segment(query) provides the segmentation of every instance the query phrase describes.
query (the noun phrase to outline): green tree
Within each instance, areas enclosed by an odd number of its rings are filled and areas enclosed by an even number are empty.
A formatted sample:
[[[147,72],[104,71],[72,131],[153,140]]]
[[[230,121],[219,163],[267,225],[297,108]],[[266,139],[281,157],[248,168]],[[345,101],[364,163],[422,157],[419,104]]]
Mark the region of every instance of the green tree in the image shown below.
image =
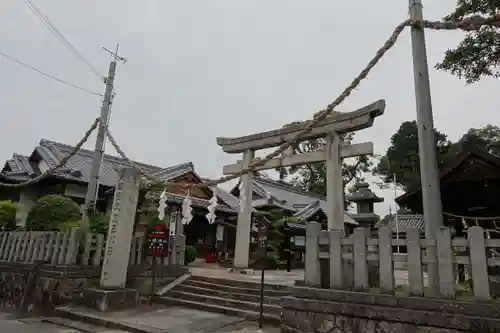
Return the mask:
[[[39,199],[28,214],[26,221],[26,229],[31,230],[43,231],[48,230],[56,230],[63,228],[65,223],[72,224],[79,221],[81,218],[80,208],[77,203],[67,197],[58,195],[47,195]]]
[[[280,175],[280,179],[284,179],[289,176],[291,177],[291,183],[299,188],[303,190],[321,195],[326,197],[326,166],[325,162],[317,162],[315,163],[279,168],[276,170]],[[342,169],[344,188],[348,188],[351,183],[364,180],[363,174],[370,171],[373,164],[372,160],[366,156],[362,156],[354,158],[349,161],[344,161]],[[293,146],[294,153],[300,154],[305,153],[314,152],[325,148],[326,144],[325,139],[321,139],[309,140],[301,142],[297,145]],[[350,144],[355,136],[352,132],[341,136],[344,142]],[[298,124],[298,121],[285,126],[285,127]],[[346,201],[346,209],[349,207]]]
[[[436,68],[447,71],[460,78],[464,78],[467,83],[474,83],[480,80],[481,77],[486,76],[496,78],[500,77],[500,72],[499,68],[500,60],[500,29],[490,26],[484,26],[480,30],[468,32],[465,37],[456,48],[446,51],[443,61],[437,64]],[[477,17],[491,17],[500,14],[500,0],[458,0],[456,9],[443,19],[449,21],[453,21]]]
[[[466,141],[480,148],[492,153],[500,155],[500,127],[491,125],[487,125],[481,128],[472,128],[465,134],[464,134],[460,140],[461,143]]]
[[[276,268],[280,260],[285,257],[284,249],[286,240],[286,236],[283,230],[285,222],[291,222],[300,223],[296,218],[287,216],[282,209],[270,209],[269,211],[265,212],[265,216],[270,223],[267,228],[267,259],[268,268]]]
[[[9,200],[7,201],[0,201],[0,227],[5,230],[11,230],[15,228],[16,226],[16,214],[18,209],[17,205],[13,202]]]
[[[377,166],[373,169],[373,173],[380,176],[384,182],[392,182],[395,174],[397,183],[400,186],[406,191],[420,185],[420,167],[419,150],[417,125],[416,121],[407,121],[402,123],[397,132],[392,135],[390,145],[385,155],[381,157]],[[442,166],[446,159],[450,150],[451,144],[446,135],[436,130],[435,135],[437,151],[438,167]]]
[[[406,191],[416,187],[420,186],[420,164],[418,146],[418,140],[417,125],[415,121],[408,121],[401,124],[398,130],[391,138],[391,143],[385,155],[381,157],[377,166],[373,169],[373,173],[382,177],[383,182],[392,182],[395,174],[398,185]],[[500,128],[492,125],[487,125],[480,128],[471,128],[456,142],[450,142],[445,134],[435,130],[437,152],[438,166],[440,168],[460,152],[462,146],[465,142],[492,153],[500,155]]]

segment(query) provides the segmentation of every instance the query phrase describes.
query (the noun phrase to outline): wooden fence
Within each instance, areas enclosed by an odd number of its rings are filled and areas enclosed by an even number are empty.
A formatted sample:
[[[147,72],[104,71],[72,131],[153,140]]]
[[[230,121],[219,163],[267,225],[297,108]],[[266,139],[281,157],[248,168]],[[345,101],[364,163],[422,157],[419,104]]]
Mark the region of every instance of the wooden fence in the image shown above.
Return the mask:
[[[77,227],[67,232],[41,232],[33,231],[11,232],[0,232],[0,261],[8,262],[29,263],[42,259],[45,263],[53,265],[74,265],[91,267],[98,267],[102,265],[106,244],[106,240],[104,235],[87,233],[81,238],[81,231]],[[141,265],[150,264],[143,251],[145,241],[143,236],[133,236],[130,249],[130,265]],[[184,242],[184,236],[181,235],[176,238],[176,250],[173,255],[171,250],[169,257],[163,263],[167,265],[172,263],[179,264],[183,264]]]
[[[355,290],[366,291],[370,290],[370,270],[374,267],[378,271],[380,292],[394,294],[396,290],[394,263],[406,263],[408,268],[408,284],[410,295],[424,296],[424,272],[426,264],[436,264],[438,269],[438,288],[442,297],[452,299],[456,297],[456,265],[468,265],[472,280],[474,299],[490,299],[490,280],[488,274],[488,267],[495,266],[500,266],[500,258],[496,258],[490,254],[500,247],[500,239],[485,239],[483,229],[479,227],[472,227],[468,229],[467,238],[452,238],[450,228],[442,227],[438,230],[435,241],[420,238],[420,233],[418,229],[408,229],[406,233],[406,239],[393,239],[391,230],[387,227],[380,228],[378,232],[378,238],[370,238],[368,229],[358,227],[350,237],[343,237],[343,232],[338,230],[330,231],[321,231],[321,226],[317,223],[309,223],[307,227],[305,265],[305,284],[311,286],[321,286],[321,260],[328,261],[329,279],[329,287],[333,289],[350,289],[346,282],[346,275],[352,279],[352,286]],[[393,254],[392,246],[407,246],[407,254]],[[437,256],[431,257],[426,249],[435,248]]]

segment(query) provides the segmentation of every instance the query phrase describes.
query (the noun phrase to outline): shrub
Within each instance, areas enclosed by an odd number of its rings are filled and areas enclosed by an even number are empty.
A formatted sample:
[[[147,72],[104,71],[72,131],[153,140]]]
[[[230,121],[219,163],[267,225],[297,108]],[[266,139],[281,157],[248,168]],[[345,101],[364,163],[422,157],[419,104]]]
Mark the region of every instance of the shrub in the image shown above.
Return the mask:
[[[274,255],[268,255],[266,258],[266,268],[271,269],[277,269],[279,265],[279,263],[278,256]]]
[[[26,230],[33,230],[41,231],[52,230],[57,230],[60,228],[64,228],[62,224],[69,223],[73,223],[79,221],[81,218],[80,208],[77,203],[70,199],[70,198],[58,195],[49,195],[42,197],[37,201],[27,217],[26,224]]]
[[[195,260],[196,258],[197,253],[195,247],[191,246],[186,246],[185,249],[184,259],[185,265],[187,265]]]
[[[13,202],[9,200],[7,201],[0,201],[0,227],[9,230],[15,229],[16,225],[16,214],[18,209],[17,205]]]
[[[110,217],[106,215],[102,214],[96,214],[98,215],[91,216],[89,219],[89,231],[94,234],[102,234],[106,236],[108,232],[109,228]]]
[[[79,227],[81,222],[62,222],[64,223],[60,223],[57,228],[60,232],[66,232],[71,231],[71,229]]]

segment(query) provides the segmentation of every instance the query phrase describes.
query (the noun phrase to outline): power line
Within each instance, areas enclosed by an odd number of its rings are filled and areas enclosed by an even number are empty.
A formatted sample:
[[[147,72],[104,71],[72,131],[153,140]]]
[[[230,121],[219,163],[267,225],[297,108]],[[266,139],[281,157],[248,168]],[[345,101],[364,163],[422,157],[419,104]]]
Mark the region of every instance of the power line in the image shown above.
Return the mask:
[[[102,79],[104,78],[94,66],[73,46],[55,26],[51,22],[47,16],[43,14],[37,6],[30,0],[24,0],[25,3],[35,15],[39,18],[49,31],[53,33],[56,38],[79,60],[92,72],[100,78]]]
[[[37,69],[23,62],[0,51],[0,55],[25,67],[45,76],[59,82],[77,89],[81,90],[90,94],[99,96],[103,96],[102,94],[96,93],[91,91],[87,89],[71,83],[58,78],[52,75]]]

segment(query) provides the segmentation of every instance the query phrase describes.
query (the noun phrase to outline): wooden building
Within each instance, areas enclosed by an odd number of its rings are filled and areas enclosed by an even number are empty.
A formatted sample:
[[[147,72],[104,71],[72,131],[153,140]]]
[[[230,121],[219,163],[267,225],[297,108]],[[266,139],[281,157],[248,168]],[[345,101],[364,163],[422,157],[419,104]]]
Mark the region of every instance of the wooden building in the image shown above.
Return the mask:
[[[500,196],[500,157],[472,145],[465,143],[460,150],[439,172],[443,213],[443,223],[454,227],[455,232],[461,234],[467,226],[478,225],[490,230],[492,235],[498,233],[497,227],[500,227],[500,206],[497,201]],[[420,188],[413,191],[409,191],[396,199],[397,204],[414,212],[423,214],[422,193]]]

